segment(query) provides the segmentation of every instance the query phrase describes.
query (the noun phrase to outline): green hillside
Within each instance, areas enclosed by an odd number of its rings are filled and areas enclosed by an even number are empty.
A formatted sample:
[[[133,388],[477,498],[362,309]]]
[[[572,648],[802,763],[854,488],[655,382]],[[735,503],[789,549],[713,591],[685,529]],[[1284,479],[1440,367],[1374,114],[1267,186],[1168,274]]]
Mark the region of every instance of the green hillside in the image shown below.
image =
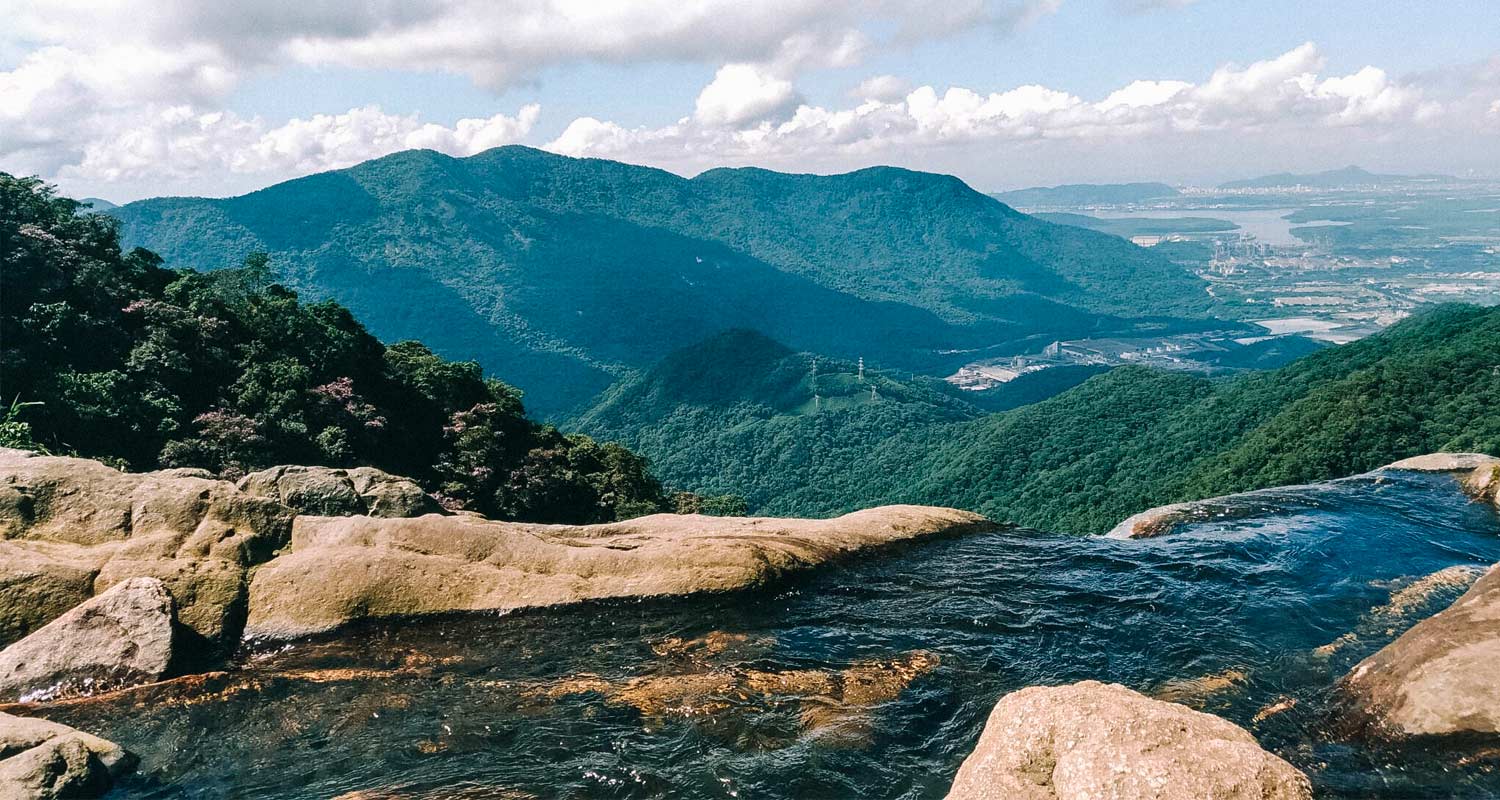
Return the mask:
[[[675,353],[653,369],[611,388],[594,408],[568,424],[597,436],[628,441],[638,450],[651,453],[653,468],[671,484],[697,487],[703,491],[741,494],[756,508],[776,514],[803,509],[826,513],[861,506],[857,493],[845,487],[845,479],[891,437],[908,430],[981,417],[981,413],[935,379],[866,370],[862,381],[856,363],[822,357],[815,357],[795,352],[756,332],[736,329]]]
[[[962,507],[1045,529],[1100,533],[1128,515],[1164,503],[1352,474],[1407,456],[1442,450],[1500,451],[1500,308],[1442,306],[1357,343],[1316,351],[1278,369],[1218,380],[1135,367],[1118,368],[1048,399],[1007,412],[988,414],[944,393],[936,382],[911,384],[876,373],[881,401],[826,403],[820,414],[807,409],[809,358],[769,343],[719,342],[683,351],[646,376],[619,385],[577,423],[586,431],[620,438],[649,457],[662,474],[687,485],[744,493],[756,510],[780,514],[831,514],[884,502],[919,502]],[[820,361],[820,388],[828,397],[852,398],[849,364]],[[733,364],[726,354],[753,350],[762,355]]]
[[[160,258],[143,249],[121,252],[114,219],[98,214],[79,214],[79,203],[56,196],[41,182],[0,175],[0,390],[9,406],[0,410],[0,445],[97,457],[126,468],[197,467],[230,479],[276,464],[372,465],[416,479],[443,504],[503,518],[560,522],[600,522],[666,509],[670,501],[641,458],[623,447],[557,431],[526,418],[518,391],[484,374],[477,363],[445,361],[416,341],[382,345],[343,307],[331,301],[308,304],[272,281],[264,255],[249,255],[242,267],[208,273],[163,269]]]
[[[713,170],[689,180],[659,170],[600,160],[567,158],[524,147],[502,147],[460,160],[429,151],[410,151],[230,199],[164,198],[132,203],[109,212],[122,220],[123,241],[159,252],[169,266],[214,269],[235,265],[251,252],[269,251],[280,281],[312,298],[336,298],[386,341],[420,338],[442,355],[476,360],[526,389],[530,406],[550,414],[573,406],[677,349],[731,328],[752,328],[794,347],[846,358],[863,356],[900,369],[939,372],[949,366],[942,351],[998,346],[1033,335],[1060,338],[1130,327],[1119,318],[1152,315],[1201,316],[1211,309],[1201,282],[1177,264],[1110,236],[1037,221],[969,188],[955,178],[885,167],[832,176],[789,175],[753,169]]]

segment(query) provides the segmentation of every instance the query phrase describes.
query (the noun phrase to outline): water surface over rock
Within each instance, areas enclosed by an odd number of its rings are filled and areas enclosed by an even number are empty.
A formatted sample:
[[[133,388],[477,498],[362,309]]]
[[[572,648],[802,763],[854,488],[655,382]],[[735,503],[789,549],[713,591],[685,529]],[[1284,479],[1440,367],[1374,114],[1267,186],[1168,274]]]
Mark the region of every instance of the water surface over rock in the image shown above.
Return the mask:
[[[621,600],[492,615],[451,615],[397,623],[355,622],[335,634],[255,648],[237,673],[201,676],[27,709],[116,740],[142,755],[144,767],[121,788],[119,797],[288,799],[383,791],[402,797],[441,797],[445,788],[542,797],[943,798],[999,698],[1024,687],[1098,680],[1179,699],[1243,727],[1267,750],[1308,774],[1318,798],[1484,797],[1500,794],[1494,763],[1472,753],[1464,763],[1341,736],[1334,686],[1351,667],[1462,593],[1467,577],[1500,561],[1500,517],[1491,505],[1471,502],[1450,475],[1403,472],[1296,488],[1261,498],[1257,514],[1193,523],[1166,537],[1125,541],[1012,531],[917,540],[751,591],[657,600]],[[648,713],[619,694],[630,686],[654,690],[675,686],[689,701],[729,707],[710,717]],[[845,674],[873,665],[881,698],[852,709],[825,705],[825,695],[850,706]],[[760,693],[763,676],[785,676],[784,686]],[[915,653],[931,654],[930,667],[912,670]],[[685,692],[702,674],[708,690]]]

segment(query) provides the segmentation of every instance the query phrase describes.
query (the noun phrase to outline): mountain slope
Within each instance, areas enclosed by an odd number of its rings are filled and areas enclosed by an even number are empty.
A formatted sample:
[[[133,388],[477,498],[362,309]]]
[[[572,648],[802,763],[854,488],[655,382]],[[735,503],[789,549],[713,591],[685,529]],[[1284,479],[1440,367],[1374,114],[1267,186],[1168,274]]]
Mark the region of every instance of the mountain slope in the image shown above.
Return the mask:
[[[882,167],[836,176],[787,175],[754,169],[712,170],[689,181],[659,170],[599,160],[573,159],[522,147],[503,147],[463,159],[415,150],[224,200],[164,197],[115,208],[126,244],[149,247],[173,265],[217,269],[264,249],[281,279],[306,294],[344,302],[384,339],[419,337],[445,355],[477,359],[488,368],[501,369],[528,392],[528,405],[548,413],[567,408],[672,351],[729,328],[750,327],[801,348],[917,370],[940,369],[938,351],[991,346],[1037,334],[1062,337],[1126,326],[1117,316],[1202,315],[1211,302],[1197,278],[1159,256],[1106,236],[1034,220],[970,189],[954,178]]]
[[[1353,165],[1343,168],[1308,174],[1281,173],[1223,183],[1218,188],[1225,189],[1277,188],[1300,186],[1312,188],[1331,189],[1378,185],[1389,185],[1419,182],[1451,182],[1455,180],[1452,176],[1434,174],[1412,175],[1382,174],[1373,173]]]
[[[1157,182],[1110,184],[1072,184],[1049,187],[1035,187],[996,193],[991,195],[1005,204],[1021,207],[1076,207],[1088,205],[1107,205],[1137,203],[1159,198],[1180,196],[1180,192],[1169,185]]]
[[[671,482],[745,494],[756,510],[778,514],[823,515],[883,502],[915,502],[962,507],[1044,529],[1100,533],[1130,514],[1165,503],[1352,474],[1411,455],[1446,450],[1500,451],[1500,309],[1445,305],[1349,346],[1321,349],[1278,369],[1221,380],[1133,367],[1118,368],[1053,397],[1008,412],[986,414],[935,386],[878,374],[880,402],[832,403],[830,398],[849,397],[852,365],[820,360],[821,410],[810,410],[809,357],[771,343],[721,340],[681,351],[652,372],[617,386],[574,423],[589,433],[623,440],[639,451]],[[762,354],[738,363],[723,358],[734,351]]]
[[[977,418],[982,412],[960,399],[942,381],[865,370],[862,379],[857,363],[798,353],[754,331],[734,329],[674,353],[653,368],[608,390],[594,407],[567,424],[600,437],[621,440],[650,455],[654,470],[669,484],[694,487],[702,492],[742,494],[753,506],[776,514],[795,507],[830,513],[858,505],[856,496],[840,488],[840,476],[860,469],[862,461],[889,439],[906,431]]]
[[[1161,504],[1271,486],[1298,483],[1357,473],[1412,455],[1442,450],[1500,452],[1500,321],[1500,309],[1445,305],[1359,342],[1319,351],[1279,369],[1219,382],[1134,368],[1118,369],[1047,401],[948,430],[918,459],[900,444],[881,454],[877,474],[890,475],[884,495],[936,499],[1050,529],[1099,532],[1133,513]]]

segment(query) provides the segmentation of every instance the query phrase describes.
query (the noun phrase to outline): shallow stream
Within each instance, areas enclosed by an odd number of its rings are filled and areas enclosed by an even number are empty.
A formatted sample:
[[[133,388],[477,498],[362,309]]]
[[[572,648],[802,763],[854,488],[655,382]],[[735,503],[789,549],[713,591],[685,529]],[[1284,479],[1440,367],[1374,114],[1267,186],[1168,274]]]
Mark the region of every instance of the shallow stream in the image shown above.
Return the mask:
[[[1500,776],[1487,767],[1414,751],[1371,750],[1346,737],[1328,690],[1350,666],[1457,596],[1481,568],[1500,560],[1500,519],[1490,507],[1466,501],[1450,477],[1398,473],[1257,493],[1217,518],[1153,540],[1124,541],[1016,531],[924,542],[856,559],[771,588],[710,598],[605,604],[495,616],[467,616],[358,628],[331,638],[249,652],[241,670],[47,709],[45,715],[117,741],[142,756],[142,770],[111,795],[120,798],[526,798],[941,798],[999,696],[1020,687],[1100,678],[1218,713],[1250,729],[1265,746],[1307,771],[1324,797],[1483,797],[1500,795]]]

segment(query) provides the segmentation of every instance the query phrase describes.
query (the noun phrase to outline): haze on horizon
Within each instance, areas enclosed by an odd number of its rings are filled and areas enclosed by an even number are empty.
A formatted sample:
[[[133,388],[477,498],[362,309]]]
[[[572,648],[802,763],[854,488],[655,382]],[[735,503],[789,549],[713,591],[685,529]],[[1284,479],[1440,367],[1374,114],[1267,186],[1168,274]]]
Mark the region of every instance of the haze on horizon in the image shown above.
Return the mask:
[[[942,7],[903,0],[832,4],[804,0],[601,3],[542,0],[490,4],[474,0],[336,5],[291,0],[247,0],[230,9],[206,1],[0,2],[0,170],[54,180],[66,193],[121,201],[166,194],[228,195],[414,147],[462,156],[510,143],[657,166],[688,175],[716,166],[752,165],[787,171],[838,172],[879,163],[952,173],[984,191],[1073,182],[1160,180],[1201,185],[1268,172],[1322,170],[1355,163],[1375,171],[1500,177],[1500,26],[1491,3],[1293,2],[1236,3],[1226,0],[962,0]]]

